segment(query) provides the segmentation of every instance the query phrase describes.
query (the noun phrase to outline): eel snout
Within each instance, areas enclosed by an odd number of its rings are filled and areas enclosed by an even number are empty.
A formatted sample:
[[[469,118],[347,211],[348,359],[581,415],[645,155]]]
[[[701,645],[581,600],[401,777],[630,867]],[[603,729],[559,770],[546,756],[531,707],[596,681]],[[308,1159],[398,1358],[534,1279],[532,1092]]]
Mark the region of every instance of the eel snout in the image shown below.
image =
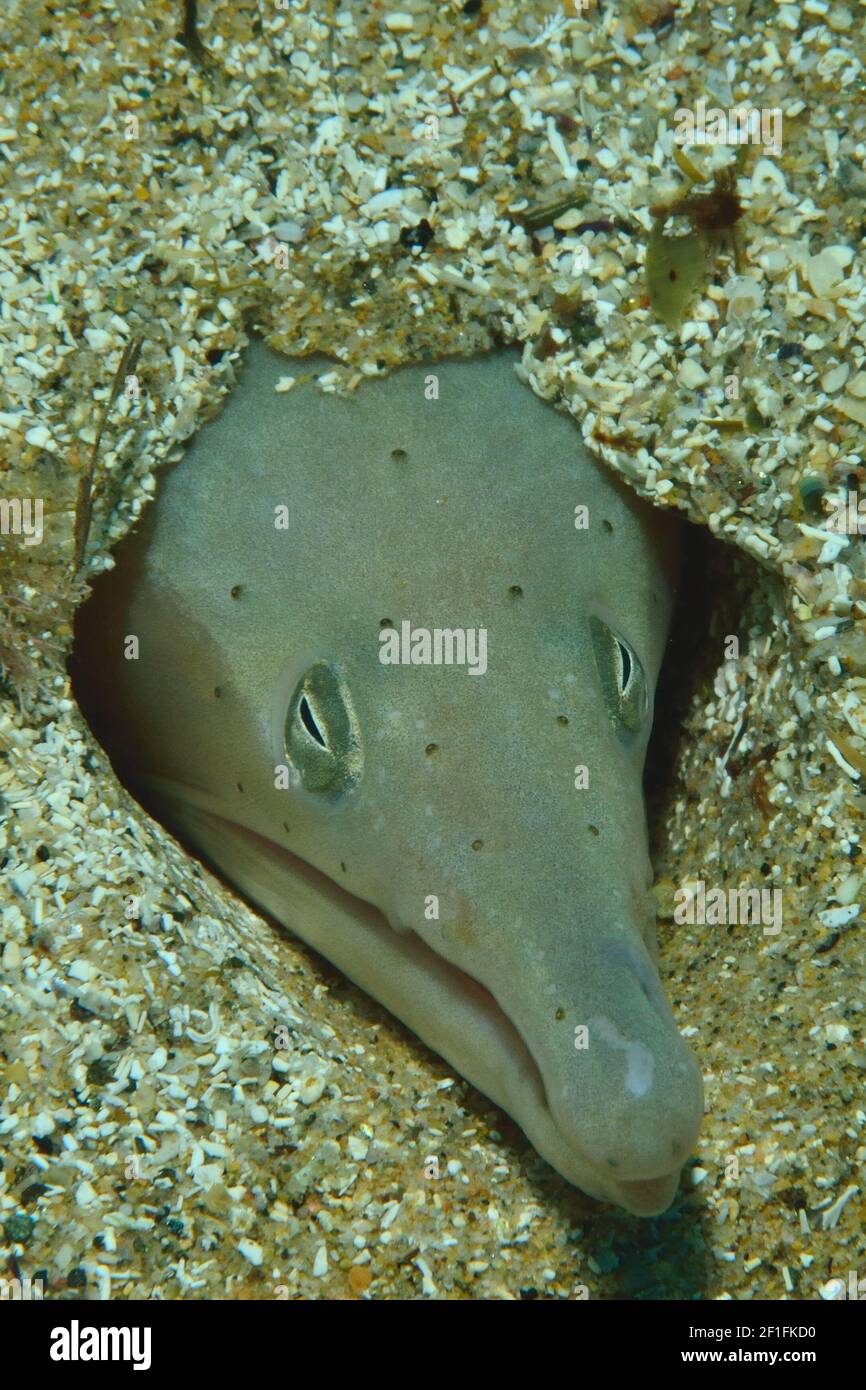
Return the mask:
[[[573,1026],[561,1031],[556,1023],[531,1028],[518,1024],[540,1073],[550,1117],[572,1165],[580,1167],[581,1176],[573,1179],[593,1195],[615,1202],[637,1215],[653,1215],[666,1209],[674,1197],[681,1169],[697,1142],[703,1111],[703,1085],[699,1064],[678,1029],[651,956],[637,936],[623,933],[584,957],[579,975],[565,992],[572,999],[566,1015]]]

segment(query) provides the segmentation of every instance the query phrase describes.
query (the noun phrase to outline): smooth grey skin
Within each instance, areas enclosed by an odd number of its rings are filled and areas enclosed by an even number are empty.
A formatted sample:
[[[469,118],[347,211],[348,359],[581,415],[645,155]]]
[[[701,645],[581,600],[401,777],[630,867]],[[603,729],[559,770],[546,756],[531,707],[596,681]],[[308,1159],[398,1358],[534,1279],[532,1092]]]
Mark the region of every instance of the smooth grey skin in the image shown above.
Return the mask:
[[[658,976],[642,780],[654,689],[669,627],[676,530],[622,486],[589,455],[572,420],[540,400],[517,378],[514,353],[407,368],[340,398],[309,381],[276,395],[278,377],[328,370],[327,359],[286,360],[256,342],[222,413],[201,430],[181,463],[161,481],[155,502],[78,618],[75,691],[121,775],[163,821],[253,901],[320,951],[517,1120],[539,1152],[577,1187],[639,1215],[657,1214],[670,1204],[704,1110],[700,1071],[673,1019]],[[431,628],[487,628],[488,670],[473,676],[464,665],[382,665],[378,633],[384,619]],[[312,670],[311,702],[318,738],[299,713],[299,683]],[[124,659],[124,638],[139,637],[139,659]],[[278,766],[289,766],[293,786],[275,788]],[[276,529],[275,507],[288,506],[289,529]],[[589,528],[574,526],[579,504],[589,506]],[[589,788],[575,789],[578,766],[588,768]]]

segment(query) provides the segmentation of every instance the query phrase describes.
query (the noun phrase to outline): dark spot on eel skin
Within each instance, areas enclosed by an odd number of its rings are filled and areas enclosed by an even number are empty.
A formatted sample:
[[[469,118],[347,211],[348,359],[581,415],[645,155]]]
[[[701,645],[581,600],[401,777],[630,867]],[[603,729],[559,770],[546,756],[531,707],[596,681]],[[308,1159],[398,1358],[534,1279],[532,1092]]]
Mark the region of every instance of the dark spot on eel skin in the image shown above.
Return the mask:
[[[408,458],[408,454],[406,450],[401,448],[397,448],[392,451],[391,456],[392,460],[397,463],[402,463],[406,462]]]
[[[243,793],[244,789],[242,783],[238,781],[236,784],[237,788],[237,790],[241,793]]]
[[[557,722],[562,726],[567,726],[569,723],[568,717],[560,714],[557,718]]]
[[[607,533],[612,534],[613,530],[613,526],[608,520],[604,519],[602,522],[603,527]]]
[[[565,1017],[565,1008],[560,1007],[555,1010],[555,1019],[558,1021],[562,1021]]]
[[[242,587],[239,583],[230,589],[230,595],[232,599],[237,599],[240,595],[242,591]]]
[[[477,839],[472,842],[472,850],[476,851],[480,850],[483,846],[483,840]]]
[[[222,691],[221,687],[215,687],[213,692],[215,699],[220,699],[222,695]]]
[[[434,743],[431,743],[426,746],[425,750],[425,754],[428,756],[434,755],[433,754],[438,751],[438,744]]]
[[[598,828],[591,824],[589,827],[590,832],[595,836],[599,836],[600,832],[599,832]]]
[[[384,618],[378,621],[381,628],[392,628],[394,625],[392,619],[388,618]]]
[[[340,860],[340,865],[341,869],[344,873],[347,872],[347,868],[344,862]]]
[[[509,587],[509,594],[514,598],[522,597],[523,593],[522,586],[515,584]]]

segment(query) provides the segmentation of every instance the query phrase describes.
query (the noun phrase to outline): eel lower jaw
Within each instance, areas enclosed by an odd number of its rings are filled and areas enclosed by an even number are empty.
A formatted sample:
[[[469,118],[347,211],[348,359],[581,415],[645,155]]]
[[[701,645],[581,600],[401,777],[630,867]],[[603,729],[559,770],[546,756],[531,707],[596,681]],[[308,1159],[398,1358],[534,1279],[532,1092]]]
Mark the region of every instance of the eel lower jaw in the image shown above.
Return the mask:
[[[433,949],[412,928],[394,928],[379,909],[354,895],[286,847],[214,809],[216,799],[208,793],[159,778],[137,779],[141,802],[226,882],[303,940],[388,1009],[463,1076],[516,1120],[543,1158],[574,1185],[597,1201],[616,1203],[635,1216],[654,1216],[671,1206],[679,1181],[680,1167],[662,1175],[620,1181],[598,1167],[557,1125],[542,1073],[520,1031],[487,987]],[[305,931],[302,926],[316,916],[318,929]],[[475,1038],[475,1046],[465,1050],[465,1038]]]

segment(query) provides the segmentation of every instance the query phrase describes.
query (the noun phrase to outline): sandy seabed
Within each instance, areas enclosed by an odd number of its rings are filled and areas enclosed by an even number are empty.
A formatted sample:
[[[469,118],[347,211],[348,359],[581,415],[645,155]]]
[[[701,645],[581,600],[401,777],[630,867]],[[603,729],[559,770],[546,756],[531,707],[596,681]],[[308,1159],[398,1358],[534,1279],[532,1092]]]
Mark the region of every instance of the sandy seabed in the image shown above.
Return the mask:
[[[862,536],[830,528],[832,509],[862,486],[866,388],[866,15],[854,4],[513,4],[201,4],[202,62],[178,40],[179,10],[162,0],[109,5],[13,4],[1,20],[7,70],[0,100],[0,459],[4,498],[44,498],[42,543],[2,536],[0,823],[3,881],[0,969],[0,1256],[45,1283],[50,1297],[275,1298],[818,1298],[866,1264],[864,1244],[864,1009],[861,836],[866,768],[866,587]],[[119,785],[72,699],[65,668],[75,606],[155,490],[157,474],[230,389],[238,354],[254,329],[277,348],[334,355],[333,391],[406,361],[518,342],[532,389],[574,413],[589,446],[655,506],[679,509],[697,528],[693,559],[712,549],[725,579],[707,591],[695,648],[668,679],[679,731],[651,810],[663,970],[676,1014],[705,1070],[709,1113],[673,1210],[647,1223],[584,1199],[540,1161],[515,1127],[384,1012],[195,864]],[[698,102],[782,111],[782,150],[739,149],[737,239],[714,237],[705,276],[677,324],[663,323],[649,298],[644,267],[651,211],[689,187],[674,135],[676,110]],[[782,931],[674,924],[674,891],[697,882],[781,890]],[[704,191],[735,152],[718,144],[687,151]],[[119,388],[133,358],[139,393]]]

